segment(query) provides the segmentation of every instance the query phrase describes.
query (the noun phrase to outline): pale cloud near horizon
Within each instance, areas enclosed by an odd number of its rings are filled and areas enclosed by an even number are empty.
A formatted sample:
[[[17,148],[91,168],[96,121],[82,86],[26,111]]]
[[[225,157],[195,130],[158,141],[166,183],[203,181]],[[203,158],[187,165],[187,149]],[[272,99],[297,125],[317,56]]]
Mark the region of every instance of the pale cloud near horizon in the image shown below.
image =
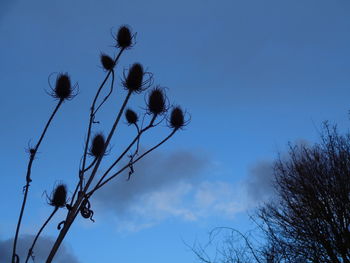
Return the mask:
[[[190,182],[180,182],[164,188],[150,192],[141,196],[140,201],[132,203],[127,211],[122,216],[116,217],[117,227],[117,231],[128,231],[133,232],[156,225],[167,219],[174,218],[188,222],[193,222],[219,215],[226,218],[232,218],[238,213],[246,210],[247,203],[245,200],[245,195],[243,191],[239,192],[235,186],[226,182],[218,181],[204,181],[196,185]]]
[[[215,216],[230,219],[234,218],[237,214],[254,207],[261,201],[265,200],[269,195],[271,188],[269,184],[271,177],[271,170],[268,162],[258,162],[251,167],[243,181],[230,182],[208,178],[207,174],[213,172],[215,164],[208,156],[188,151],[177,151],[169,153],[158,152],[138,164],[135,168],[135,173],[130,181],[126,181],[126,174],[111,183],[92,200],[93,205],[97,212],[96,218],[107,213],[115,219],[118,231],[138,231],[142,229],[151,227],[173,217],[186,222],[197,221]]]
[[[112,221],[116,231],[121,232],[133,232],[152,227],[170,219],[175,219],[184,222],[197,222],[215,217],[227,219],[232,219],[239,214],[255,208],[258,204],[267,200],[272,194],[273,189],[271,183],[273,176],[272,161],[258,161],[252,164],[248,169],[245,177],[240,180],[236,180],[224,181],[216,178],[222,178],[218,174],[228,172],[206,155],[202,153],[181,150],[168,153],[160,152],[155,153],[135,166],[135,174],[127,182],[127,172],[109,184],[94,196],[91,201],[95,219],[97,224],[90,225],[90,221],[82,220],[84,227],[93,227],[98,226],[100,222],[105,222],[106,216]]]

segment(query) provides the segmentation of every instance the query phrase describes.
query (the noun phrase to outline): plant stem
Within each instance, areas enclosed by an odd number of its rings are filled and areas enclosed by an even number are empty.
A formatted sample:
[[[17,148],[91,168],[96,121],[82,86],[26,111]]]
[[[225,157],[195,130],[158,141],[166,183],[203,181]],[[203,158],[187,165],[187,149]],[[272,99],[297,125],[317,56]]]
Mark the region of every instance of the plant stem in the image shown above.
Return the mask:
[[[104,156],[103,155],[98,158],[93,170],[82,192],[82,194],[78,195],[77,199],[72,209],[68,214],[65,224],[56,240],[56,241],[47,259],[46,263],[51,263],[56,253],[62,242],[70,227],[74,221],[79,211],[80,206],[91,183],[95,175]],[[120,109],[115,121],[107,138],[105,144],[105,149],[107,148],[110,142],[119,122],[122,115],[129,99],[132,93],[129,91]]]
[[[57,211],[58,209],[58,207],[55,207],[53,211],[44,223],[37,234],[32,244],[32,245],[28,251],[27,257],[25,263],[27,263],[30,257],[32,256],[34,247],[41,233],[48,223],[52,218]]]
[[[101,177],[96,185],[97,186],[99,185],[108,174],[113,168],[125,155],[135,143],[139,144],[139,141],[141,137],[141,135],[149,129],[153,127],[153,121],[151,121],[151,123],[146,127],[141,130],[141,131],[139,130],[137,135],[134,139],[129,145],[130,146],[126,147],[124,151],[114,162],[105,172]],[[138,144],[137,146],[137,152],[138,150]]]
[[[99,95],[103,87],[111,74],[112,74],[113,80],[112,78],[111,91],[113,90],[114,76],[114,71],[110,70],[101,84],[97,91],[93,101],[90,108],[90,116],[87,134],[87,138],[86,138],[83,157],[83,161],[81,169],[82,172],[79,172],[79,183],[78,183],[71,200],[70,207],[73,203],[79,186],[81,191],[83,187],[82,183],[85,171],[86,160],[88,151],[88,147],[90,139],[91,134],[92,124],[93,124],[95,115],[102,104],[101,103],[97,110],[95,110],[95,106]],[[117,56],[114,61],[115,66],[116,64],[124,50],[123,47],[119,52]],[[103,102],[107,99],[110,94],[108,94],[108,95]]]
[[[98,185],[91,191],[87,194],[90,197],[93,193],[111,180],[122,172],[129,167],[137,162],[141,159],[146,155],[160,146],[173,136],[177,130],[175,128],[168,136],[159,143],[153,147],[148,150],[137,158],[137,159],[130,163],[126,165],[117,172],[111,176],[103,182]]]
[[[62,104],[64,100],[59,100],[59,101],[53,112],[50,117],[40,137],[38,142],[32,152],[32,149],[30,149],[30,157],[27,169],[26,180],[26,184],[24,188],[25,190],[24,196],[16,229],[16,231],[13,246],[12,259],[12,263],[16,263],[16,257],[17,259],[16,250],[17,242],[20,228],[27,199],[30,184],[31,180],[31,170],[34,159],[37,152],[42,141],[51,122],[57,112],[59,108]]]

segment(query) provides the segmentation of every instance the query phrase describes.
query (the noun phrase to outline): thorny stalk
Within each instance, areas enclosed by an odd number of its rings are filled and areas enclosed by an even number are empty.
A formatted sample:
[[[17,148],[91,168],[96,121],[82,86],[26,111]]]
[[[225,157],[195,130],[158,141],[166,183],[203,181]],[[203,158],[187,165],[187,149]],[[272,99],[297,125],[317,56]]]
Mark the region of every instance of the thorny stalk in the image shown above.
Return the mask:
[[[148,150],[141,155],[135,160],[130,163],[129,163],[122,168],[117,172],[110,176],[109,178],[102,182],[98,185],[91,191],[86,195],[91,196],[95,191],[99,189],[104,185],[117,176],[121,173],[126,169],[137,162],[145,156],[160,146],[168,140],[174,135],[177,130],[174,129],[170,134],[159,143]]]
[[[55,255],[55,254],[64,238],[68,231],[71,225],[74,221],[79,212],[79,208],[81,201],[79,203],[79,200],[83,200],[84,197],[82,193],[80,196],[78,194],[78,199],[75,204],[71,211],[69,212],[63,228],[60,233],[54,245],[46,262],[50,263]],[[137,162],[143,158],[146,155],[154,150],[160,146],[173,136],[177,130],[173,130],[168,136],[159,143],[145,152],[130,164],[126,165],[116,173],[111,176],[106,180],[89,192],[85,194],[86,198],[90,198],[95,191],[99,189],[108,182],[117,176],[131,165],[135,164]]]
[[[155,88],[150,94],[147,114],[151,114],[152,116],[148,125],[143,128],[143,120],[140,128],[137,123],[138,119],[137,114],[131,110],[126,110],[126,117],[129,125],[134,124],[137,130],[137,134],[131,142],[120,155],[108,168],[100,178],[95,186],[89,189],[94,179],[113,136],[116,132],[118,125],[130,98],[133,93],[140,93],[148,88],[152,83],[152,79],[143,80],[143,76],[152,74],[148,72],[144,72],[141,64],[136,63],[130,68],[128,77],[124,76],[125,80],[122,84],[128,91],[105,141],[103,135],[98,145],[102,145],[96,152],[93,148],[89,148],[90,142],[94,147],[96,136],[91,143],[92,129],[95,123],[100,123],[95,120],[96,114],[108,99],[113,92],[115,76],[114,69],[123,51],[132,47],[132,40],[135,35],[132,35],[127,27],[123,26],[119,30],[117,38],[117,46],[120,50],[114,60],[106,55],[101,55],[101,61],[107,73],[104,79],[97,90],[91,105],[87,134],[85,139],[84,150],[79,167],[79,177],[69,205],[67,202],[65,193],[63,203],[53,204],[55,208],[44,223],[35,237],[27,255],[26,262],[27,263],[31,256],[34,260],[33,250],[38,239],[45,227],[57,211],[59,207],[66,207],[68,211],[65,220],[58,225],[58,229],[61,229],[46,261],[47,263],[51,262],[74,221],[79,213],[85,218],[89,218],[93,221],[92,217],[93,213],[89,200],[93,193],[128,168],[130,168],[129,177],[133,172],[133,165],[145,156],[160,146],[173,136],[175,132],[182,128],[185,124],[183,112],[180,107],[175,107],[172,112],[169,121],[169,127],[173,129],[172,132],[157,144],[139,156],[139,148],[141,136],[150,129],[159,125],[165,118],[154,124],[157,117],[162,115],[168,111],[165,94],[159,88]],[[19,263],[19,258],[16,252],[16,247],[20,225],[22,218],[31,179],[30,177],[32,164],[36,153],[53,118],[64,99],[72,97],[70,86],[69,77],[67,74],[61,74],[59,79],[55,81],[61,85],[60,89],[56,89],[53,97],[60,98],[59,102],[51,116],[35,148],[30,149],[30,159],[28,165],[24,198],[15,237],[12,258],[12,263]],[[134,151],[128,156],[129,162],[117,172],[105,179],[114,167],[122,160],[132,147],[135,147]],[[110,89],[106,96],[97,104],[102,90],[105,86],[111,75],[111,80]],[[90,153],[94,158],[90,164],[87,164],[87,158]],[[92,170],[90,174],[86,179],[84,175],[91,169]],[[131,117],[127,114],[131,112]]]
[[[138,152],[139,146],[139,142],[142,134],[148,130],[149,129],[153,127],[153,123],[155,119],[153,117],[149,125],[141,130],[140,131],[137,125],[138,134],[137,135],[134,139],[125,149],[121,154],[113,163],[105,172],[101,177],[98,182],[97,181],[96,187],[100,185],[104,179],[108,174],[119,162],[131,148],[137,141],[137,148],[134,154],[132,155],[135,156]],[[129,163],[128,165],[130,168],[131,163]]]
[[[26,180],[26,184],[24,187],[24,196],[21,208],[14,239],[12,257],[12,263],[16,263],[19,262],[19,258],[17,254],[16,253],[16,249],[19,232],[24,211],[27,199],[30,184],[31,180],[31,170],[33,162],[35,158],[35,156],[47,131],[47,130],[59,108],[62,104],[64,100],[60,99],[57,105],[51,115],[36,145],[33,149],[29,149],[30,155],[29,163],[28,164],[27,169]]]
[[[88,128],[87,135],[85,143],[82,166],[79,172],[79,183],[76,188],[72,197],[70,205],[72,205],[74,201],[76,193],[77,193],[78,187],[82,190],[83,186],[84,173],[87,172],[85,168],[89,142],[90,141],[91,133],[92,126],[95,121],[95,116],[97,112],[105,101],[107,100],[113,90],[114,78],[114,69],[110,69],[112,70],[109,70],[105,78],[101,84],[97,91],[94,99],[90,108],[90,115]],[[112,74],[112,79],[110,93],[106,96],[102,102],[97,108],[95,111],[95,106],[98,98],[101,91],[111,74]],[[114,60],[114,64],[116,65],[121,55],[125,49],[121,48],[118,54]]]
[[[59,235],[48,257],[47,262],[51,262],[65,236],[79,211],[82,201],[86,198],[85,194],[87,191],[97,171],[102,160],[104,155],[101,155],[97,160],[92,172],[86,184],[81,192],[78,196],[76,202],[68,213],[64,226]],[[133,92],[129,91],[123,103],[109,134],[106,140],[105,149],[107,148],[120,120],[128,101],[132,93]]]
[[[33,248],[34,249],[36,243],[41,233],[48,223],[52,218],[56,212],[57,212],[59,207],[55,207],[51,214],[50,215],[44,223],[38,232],[29,250],[28,251],[27,257],[25,263],[27,263],[31,256],[34,262]]]

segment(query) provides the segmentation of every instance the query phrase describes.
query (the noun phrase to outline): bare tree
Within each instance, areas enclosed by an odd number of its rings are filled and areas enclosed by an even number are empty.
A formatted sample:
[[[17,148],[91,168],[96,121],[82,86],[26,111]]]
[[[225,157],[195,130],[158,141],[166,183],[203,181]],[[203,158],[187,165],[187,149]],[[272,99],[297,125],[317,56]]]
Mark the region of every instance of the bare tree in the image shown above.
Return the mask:
[[[303,145],[290,146],[289,159],[285,160],[279,159],[275,165],[275,187],[278,194],[278,199],[260,208],[258,215],[264,225],[268,240],[282,253],[286,259],[298,256],[309,262],[350,263],[350,257],[350,139],[350,135],[339,135],[336,128],[331,128],[326,124],[321,138],[321,142],[310,147]]]
[[[91,207],[90,200],[94,193],[123,172],[128,171],[128,181],[134,172],[134,164],[167,141],[178,131],[182,129],[187,123],[184,112],[181,107],[169,105],[168,99],[165,93],[165,89],[159,86],[151,88],[153,84],[153,78],[151,72],[145,72],[143,66],[139,63],[134,63],[123,75],[123,80],[121,84],[126,94],[121,107],[117,113],[109,131],[105,135],[101,133],[93,134],[94,126],[99,123],[96,116],[115,90],[115,68],[122,54],[133,46],[135,36],[127,26],[121,26],[115,37],[115,45],[117,52],[115,56],[111,57],[105,54],[101,54],[101,63],[106,75],[98,88],[90,106],[89,115],[89,120],[85,137],[84,148],[79,166],[79,171],[77,175],[77,182],[72,196],[68,199],[66,184],[58,184],[47,201],[53,207],[53,211],[43,223],[34,239],[24,262],[34,259],[35,251],[35,245],[41,233],[59,209],[66,209],[67,213],[65,217],[57,227],[60,231],[46,262],[51,262],[67,233],[78,215],[93,221],[93,211]],[[19,234],[30,186],[33,181],[32,166],[39,148],[42,143],[51,123],[58,111],[65,102],[73,98],[77,93],[78,84],[72,85],[70,76],[66,73],[59,73],[49,94],[57,100],[57,104],[49,118],[35,146],[28,150],[29,156],[23,200],[17,225],[14,240],[12,256],[12,263],[19,263],[20,259],[16,252]],[[135,129],[135,137],[131,138],[128,146],[119,153],[108,152],[109,147],[124,113],[127,124]],[[169,135],[159,139],[158,143],[142,152],[139,147],[142,136],[165,121],[170,129]],[[138,114],[127,106],[131,96],[147,91],[145,112]],[[100,166],[107,152],[114,158],[113,162],[105,165],[105,169]],[[122,160],[127,163],[121,166]]]
[[[325,123],[320,142],[310,146],[298,144],[290,145],[288,156],[279,158],[274,165],[274,178],[273,183],[275,191],[274,198],[260,207],[251,219],[255,222],[259,230],[253,234],[241,233],[234,229],[229,228],[229,233],[236,234],[222,239],[220,245],[215,247],[221,256],[219,260],[215,257],[209,258],[206,246],[191,246],[200,262],[213,263],[219,262],[232,263],[249,262],[264,263],[350,263],[350,134],[340,135],[335,127],[331,127]],[[228,250],[231,254],[226,253]],[[240,241],[237,237],[241,237]]]
[[[261,245],[255,230],[250,231],[243,233],[236,229],[229,227],[217,227],[209,232],[209,240],[204,244],[196,242],[192,245],[186,245],[190,248],[197,258],[199,262],[206,263],[273,263],[276,261],[269,261],[267,256],[264,251],[260,249]]]

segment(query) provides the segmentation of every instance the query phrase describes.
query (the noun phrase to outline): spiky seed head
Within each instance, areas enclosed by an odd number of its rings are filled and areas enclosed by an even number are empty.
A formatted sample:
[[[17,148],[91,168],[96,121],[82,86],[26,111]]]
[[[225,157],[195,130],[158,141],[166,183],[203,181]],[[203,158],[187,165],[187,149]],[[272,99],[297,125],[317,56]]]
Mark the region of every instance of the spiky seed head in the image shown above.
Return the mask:
[[[125,88],[132,92],[140,92],[142,89],[144,72],[143,67],[142,65],[138,63],[134,63],[129,70],[128,74],[124,83]]]
[[[101,62],[105,70],[106,69],[108,71],[113,69],[115,65],[114,60],[109,56],[105,54],[101,54]]]
[[[125,116],[127,121],[129,125],[134,124],[136,124],[138,120],[138,116],[137,115],[133,110],[129,109],[127,109],[125,113]]]
[[[122,48],[127,48],[131,46],[132,44],[132,35],[129,28],[126,26],[121,26],[118,31],[117,36],[117,47]]]
[[[166,111],[166,100],[164,92],[161,88],[157,87],[158,88],[155,88],[150,92],[148,100],[148,109],[152,114],[157,115],[161,114]]]
[[[56,83],[54,91],[54,96],[59,99],[63,100],[71,98],[72,94],[72,90],[70,78],[68,74],[66,73],[63,73],[59,74],[56,80]]]
[[[185,125],[184,117],[184,113],[182,109],[178,106],[172,109],[170,119],[170,127],[174,128],[175,129],[179,129]]]
[[[64,207],[67,201],[67,188],[65,184],[59,184],[54,190],[50,199],[50,205],[56,207],[56,208],[63,207]]]
[[[92,141],[92,145],[90,150],[90,154],[96,158],[101,156],[104,154],[105,146],[105,139],[103,135],[104,134],[99,133],[95,135]]]

